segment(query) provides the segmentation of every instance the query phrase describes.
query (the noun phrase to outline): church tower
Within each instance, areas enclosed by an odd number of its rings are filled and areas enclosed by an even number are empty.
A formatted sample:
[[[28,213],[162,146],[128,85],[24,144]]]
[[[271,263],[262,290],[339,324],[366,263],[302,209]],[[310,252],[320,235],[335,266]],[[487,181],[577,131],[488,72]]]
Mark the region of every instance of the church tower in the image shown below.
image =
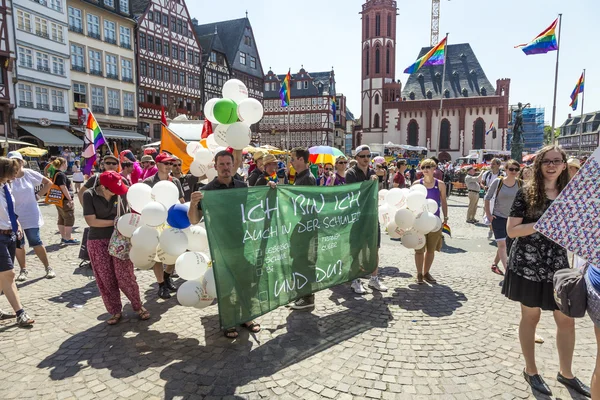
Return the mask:
[[[394,83],[395,79],[397,2],[393,0],[368,0],[363,4],[361,13],[362,17],[362,120],[364,138],[370,137],[373,141],[381,143],[383,136],[384,117],[383,110],[383,100],[392,101],[396,99],[385,99],[384,85]]]

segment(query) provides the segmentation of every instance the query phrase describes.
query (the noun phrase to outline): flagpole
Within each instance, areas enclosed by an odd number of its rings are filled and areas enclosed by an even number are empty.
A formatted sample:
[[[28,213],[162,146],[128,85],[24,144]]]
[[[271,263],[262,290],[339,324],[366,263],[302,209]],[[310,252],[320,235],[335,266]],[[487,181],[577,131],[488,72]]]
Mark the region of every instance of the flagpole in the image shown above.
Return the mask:
[[[448,40],[449,33],[446,33],[446,39],[444,54],[444,61],[441,87],[440,91],[441,95],[440,102],[440,108],[438,118],[438,132],[437,155],[439,159],[441,140],[441,125],[443,106],[443,101],[445,94],[445,89],[444,91],[445,84],[446,70],[446,66],[448,47]]]
[[[585,91],[585,87],[582,93],[581,114],[580,125],[581,125],[579,133],[579,145],[578,156],[581,157],[582,137],[583,130],[584,124],[583,117],[584,119],[584,107]],[[585,86],[585,78],[586,70],[587,69],[583,69],[583,80]]]
[[[551,133],[552,137],[552,143],[555,144],[556,142],[555,127],[556,111],[557,93],[558,79],[559,67],[560,43],[561,38],[562,18],[562,14],[559,14],[559,27],[557,49],[556,68],[555,72],[554,95],[553,106],[552,125],[552,129]]]
[[[290,127],[290,110],[291,104],[288,104],[287,109],[288,113],[287,126],[287,131],[286,138],[285,142],[286,146],[285,150],[288,150],[289,145]],[[291,98],[290,101],[291,103]],[[291,91],[291,88],[290,89]]]

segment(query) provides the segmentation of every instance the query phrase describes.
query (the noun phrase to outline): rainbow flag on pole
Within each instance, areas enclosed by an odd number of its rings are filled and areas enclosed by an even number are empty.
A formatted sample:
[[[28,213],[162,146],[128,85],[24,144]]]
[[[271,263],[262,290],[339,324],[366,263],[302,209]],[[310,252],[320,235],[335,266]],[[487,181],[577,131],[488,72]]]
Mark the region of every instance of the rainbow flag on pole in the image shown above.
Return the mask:
[[[443,65],[445,57],[446,43],[447,38],[445,37],[444,39],[429,51],[422,57],[418,59],[415,63],[404,70],[404,73],[408,73],[410,74],[418,71],[422,66],[431,65]]]
[[[289,69],[288,73],[284,79],[280,89],[280,96],[282,104],[281,105],[282,107],[286,107],[290,105],[291,101],[291,73]]]
[[[336,110],[337,112],[336,99],[334,95],[331,99],[331,109],[333,117],[333,121],[335,124],[336,118]]]
[[[571,103],[568,105],[571,106],[574,112],[577,108],[578,104],[578,100],[579,94],[583,93],[584,91],[584,75],[583,72],[576,85],[576,86],[571,95]]]
[[[97,157],[96,152],[106,141],[102,133],[101,129],[92,112],[88,110],[88,115],[84,140],[84,150],[82,155],[86,160],[86,164],[83,169],[84,174],[90,174]]]
[[[523,52],[527,55],[540,54],[544,54],[550,51],[554,51],[558,50],[558,47],[556,34],[556,30],[558,23],[558,17],[548,28],[541,33],[529,43],[517,45],[515,48],[522,48]]]

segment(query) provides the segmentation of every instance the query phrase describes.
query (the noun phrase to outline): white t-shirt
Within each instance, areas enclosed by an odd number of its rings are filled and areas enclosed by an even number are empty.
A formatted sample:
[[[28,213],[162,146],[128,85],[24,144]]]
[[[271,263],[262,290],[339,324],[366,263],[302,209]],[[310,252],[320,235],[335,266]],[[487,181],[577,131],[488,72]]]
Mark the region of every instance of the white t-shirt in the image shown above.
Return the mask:
[[[35,187],[41,185],[44,177],[39,173],[30,169],[23,169],[24,176],[13,181],[11,189],[15,200],[15,211],[18,216],[18,219],[23,229],[38,228],[42,226],[44,222],[35,196]]]

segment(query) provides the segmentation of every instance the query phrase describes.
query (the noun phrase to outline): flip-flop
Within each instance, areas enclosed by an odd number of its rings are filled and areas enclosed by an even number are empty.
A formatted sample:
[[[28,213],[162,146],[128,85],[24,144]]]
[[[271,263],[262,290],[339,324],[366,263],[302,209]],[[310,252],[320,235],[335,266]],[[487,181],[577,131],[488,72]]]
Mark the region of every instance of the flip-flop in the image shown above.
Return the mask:
[[[491,268],[492,272],[501,276],[504,276],[504,273],[498,268],[497,264],[493,264]]]
[[[225,337],[229,339],[235,339],[238,337],[238,333],[236,329],[234,328],[230,328],[224,331],[223,332]]]
[[[261,331],[261,327],[260,324],[253,322],[249,325],[243,324],[240,326],[246,329],[252,333],[258,333]],[[258,330],[255,330],[256,327],[258,327]]]

